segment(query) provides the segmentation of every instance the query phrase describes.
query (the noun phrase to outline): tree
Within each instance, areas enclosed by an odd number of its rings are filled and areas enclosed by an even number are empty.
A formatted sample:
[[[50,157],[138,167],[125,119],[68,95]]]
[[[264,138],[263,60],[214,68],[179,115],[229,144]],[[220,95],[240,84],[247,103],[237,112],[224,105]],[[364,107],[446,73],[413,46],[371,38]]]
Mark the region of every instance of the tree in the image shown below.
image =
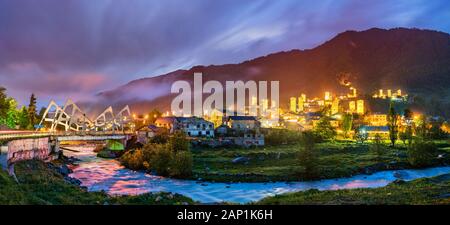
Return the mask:
[[[442,126],[444,122],[445,121],[440,120],[439,121],[435,121],[431,123],[431,126],[429,130],[429,137],[432,139],[443,139],[447,137],[447,134],[442,130]]]
[[[356,134],[356,141],[363,144],[368,138],[368,134],[367,132],[363,132],[359,129],[357,133]]]
[[[0,86],[0,124],[6,124],[7,113],[9,108],[9,103],[7,99],[6,90],[5,88]]]
[[[349,132],[351,131],[353,122],[353,115],[349,113],[345,113],[343,117],[342,127],[344,135],[344,138],[347,138]]]
[[[425,115],[421,115],[416,122],[416,124],[415,131],[417,136],[422,139],[427,139],[428,135],[427,120],[426,116]]]
[[[412,119],[412,115],[413,115],[411,110],[407,108],[404,110],[404,116],[406,121],[410,121]]]
[[[36,100],[37,100],[34,94],[34,92],[30,97],[30,102],[28,108],[28,116],[30,124],[29,125],[28,129],[33,129],[35,124],[36,124],[37,120],[36,111]]]
[[[378,161],[382,161],[381,160],[385,152],[385,149],[382,143],[382,139],[380,135],[378,134],[376,134],[374,138],[374,142],[371,146],[371,150],[376,154]]]
[[[407,132],[405,131],[401,132],[400,131],[399,136],[400,140],[402,141],[404,145],[406,145],[406,141],[408,140]]]
[[[413,114],[411,110],[407,108],[407,109],[404,110],[404,117],[407,125],[405,130],[400,138],[404,138],[402,139],[404,143],[405,145],[407,140],[409,146],[412,142],[413,131],[412,122]]]
[[[314,132],[320,137],[325,140],[334,139],[336,135],[336,131],[332,126],[330,122],[330,118],[327,116],[322,116],[318,122],[315,128],[314,127]]]
[[[304,174],[305,178],[314,178],[317,173],[317,155],[315,151],[315,137],[313,133],[311,132],[303,132],[303,133],[301,137],[301,142],[303,146],[303,148],[300,152],[299,157],[299,161],[300,165],[302,165],[304,169]]]
[[[412,144],[413,134],[413,129],[411,125],[409,125],[408,127],[407,125],[405,132],[406,138],[408,141],[408,145]]]
[[[155,109],[154,109],[149,113],[148,114],[148,120],[149,124],[154,124],[156,120],[162,116],[162,114],[159,110]]]
[[[392,146],[395,146],[395,143],[398,137],[398,126],[397,122],[398,120],[398,116],[395,110],[392,102],[391,101],[388,117],[389,136],[391,141]]]
[[[9,128],[14,129],[15,129],[18,123],[18,116],[17,103],[15,99],[11,98],[7,98],[8,106],[8,108],[6,120],[6,124]]]
[[[24,106],[22,106],[18,113],[18,124],[20,129],[26,129],[29,125],[30,124],[28,116],[28,109]]]

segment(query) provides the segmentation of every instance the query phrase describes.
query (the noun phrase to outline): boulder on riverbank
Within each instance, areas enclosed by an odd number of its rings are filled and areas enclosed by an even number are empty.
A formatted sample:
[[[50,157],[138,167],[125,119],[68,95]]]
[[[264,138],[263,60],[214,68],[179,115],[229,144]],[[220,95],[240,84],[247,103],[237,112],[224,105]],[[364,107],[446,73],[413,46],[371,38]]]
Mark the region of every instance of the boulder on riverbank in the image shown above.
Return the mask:
[[[125,149],[122,143],[116,140],[108,140],[105,146],[103,146],[100,150],[100,146],[98,149],[96,147],[97,157],[104,158],[117,158],[123,155],[125,151]]]
[[[106,158],[111,159],[120,157],[123,153],[123,151],[118,151],[106,149],[103,149],[103,150],[97,153],[97,157],[104,158]]]
[[[72,174],[72,171],[66,164],[56,165],[52,163],[49,163],[48,166],[49,169],[51,169],[57,173],[61,174],[62,176],[66,176],[70,174],[71,172]]]
[[[63,180],[68,183],[73,185],[78,186],[85,190],[87,189],[85,187],[81,187],[82,182],[79,180],[75,178],[69,176],[73,171],[64,163],[67,163],[67,158],[61,165],[61,161],[55,161],[48,163],[47,164],[47,168],[63,176]]]
[[[67,176],[64,177],[64,181],[65,181],[71,184],[78,186],[80,186],[82,182],[79,180],[75,178]]]

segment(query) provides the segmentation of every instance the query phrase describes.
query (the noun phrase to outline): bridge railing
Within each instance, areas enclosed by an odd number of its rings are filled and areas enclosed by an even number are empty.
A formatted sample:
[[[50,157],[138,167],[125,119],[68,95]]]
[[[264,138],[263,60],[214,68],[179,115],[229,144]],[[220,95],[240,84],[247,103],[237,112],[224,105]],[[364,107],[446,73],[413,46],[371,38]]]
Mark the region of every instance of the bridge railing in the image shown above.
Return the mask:
[[[0,132],[0,140],[6,140],[24,138],[33,138],[50,136],[51,134],[52,133],[44,132]]]
[[[84,131],[76,132],[72,131],[66,132],[46,132],[26,131],[0,131],[0,140],[7,140],[23,138],[34,138],[52,136],[75,136],[73,135],[80,136],[94,136],[115,135],[130,135],[134,133],[132,132],[124,131]]]

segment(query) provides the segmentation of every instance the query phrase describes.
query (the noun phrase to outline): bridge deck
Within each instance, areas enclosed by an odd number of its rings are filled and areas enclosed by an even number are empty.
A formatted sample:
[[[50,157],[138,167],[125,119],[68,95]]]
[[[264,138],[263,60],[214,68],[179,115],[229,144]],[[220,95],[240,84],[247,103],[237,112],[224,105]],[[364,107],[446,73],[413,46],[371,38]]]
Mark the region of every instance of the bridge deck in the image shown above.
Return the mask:
[[[126,137],[126,135],[105,135],[103,136],[61,136],[57,137],[57,140],[60,141],[83,141],[100,140],[118,140],[125,139]]]
[[[62,133],[41,132],[25,131],[0,131],[0,140],[10,140],[28,138],[33,138],[48,137],[52,136],[57,138],[59,140],[95,140],[116,139],[122,139],[127,137],[125,136],[132,134],[131,132],[98,132],[76,133]]]

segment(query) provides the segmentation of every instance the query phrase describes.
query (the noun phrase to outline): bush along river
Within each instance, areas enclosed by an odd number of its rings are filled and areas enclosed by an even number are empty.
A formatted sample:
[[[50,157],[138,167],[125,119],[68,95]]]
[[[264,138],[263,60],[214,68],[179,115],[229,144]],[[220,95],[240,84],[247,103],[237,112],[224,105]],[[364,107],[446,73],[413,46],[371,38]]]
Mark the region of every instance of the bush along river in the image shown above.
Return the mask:
[[[395,170],[376,172],[370,175],[357,175],[349,178],[327,179],[315,181],[295,182],[244,183],[231,183],[203,182],[192,180],[183,180],[166,178],[124,168],[117,160],[98,158],[93,151],[94,147],[84,146],[76,147],[72,146],[69,148],[76,151],[65,151],[65,155],[81,159],[70,166],[73,172],[69,176],[77,179],[81,182],[81,186],[85,187],[90,191],[104,191],[111,195],[136,195],[151,192],[169,192],[181,194],[201,203],[216,203],[220,202],[247,203],[261,200],[262,198],[279,194],[301,191],[312,189],[325,190],[332,190],[362,188],[373,188],[385,186],[398,179],[408,181],[420,178],[431,177],[440,175],[450,173],[450,167],[437,167],[425,169],[417,169]]]

